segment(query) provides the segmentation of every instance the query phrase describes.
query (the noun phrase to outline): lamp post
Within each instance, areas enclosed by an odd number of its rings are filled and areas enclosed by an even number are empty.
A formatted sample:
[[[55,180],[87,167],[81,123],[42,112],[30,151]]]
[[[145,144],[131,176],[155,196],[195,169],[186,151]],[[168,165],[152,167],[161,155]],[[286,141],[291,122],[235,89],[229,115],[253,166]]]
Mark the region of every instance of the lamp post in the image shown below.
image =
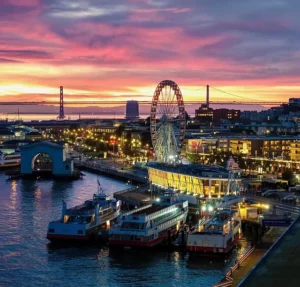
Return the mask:
[[[211,198],[211,177],[212,177],[210,174],[209,179],[209,194],[208,195],[210,200]]]
[[[218,198],[221,198],[221,186],[222,182],[221,179],[221,175],[219,175],[219,189]]]

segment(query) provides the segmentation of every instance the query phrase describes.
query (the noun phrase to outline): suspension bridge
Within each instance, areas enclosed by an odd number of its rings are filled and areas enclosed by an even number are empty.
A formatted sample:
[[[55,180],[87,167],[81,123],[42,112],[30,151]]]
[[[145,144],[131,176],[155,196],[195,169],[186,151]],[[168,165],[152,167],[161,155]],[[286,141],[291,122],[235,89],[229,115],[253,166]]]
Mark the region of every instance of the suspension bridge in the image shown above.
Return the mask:
[[[63,86],[60,86],[60,90],[58,100],[48,100],[40,101],[42,100],[32,101],[32,97],[27,100],[19,101],[0,101],[0,105],[4,106],[8,106],[41,105],[52,105],[59,106],[59,114],[58,118],[61,119],[65,118],[64,111],[64,105],[72,106],[81,105],[125,105],[127,102],[127,100],[94,100],[98,96],[78,95],[75,96],[84,100],[64,100]],[[262,101],[254,100],[251,98],[246,97],[227,92],[217,88],[207,85],[207,96],[206,101],[197,100],[185,101],[185,105],[217,104],[226,105],[253,105],[276,106],[280,105],[286,102],[278,101]],[[209,98],[209,90],[210,88],[216,91],[225,95],[233,97],[238,98],[238,100],[227,100],[211,101]],[[152,105],[152,100],[138,100],[139,105]]]

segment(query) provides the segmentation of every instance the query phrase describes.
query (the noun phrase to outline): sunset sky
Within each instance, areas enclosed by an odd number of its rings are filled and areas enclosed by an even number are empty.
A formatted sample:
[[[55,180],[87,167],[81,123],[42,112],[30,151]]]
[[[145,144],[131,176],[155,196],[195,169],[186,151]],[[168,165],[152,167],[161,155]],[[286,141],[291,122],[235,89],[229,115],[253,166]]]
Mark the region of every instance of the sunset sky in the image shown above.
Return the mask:
[[[0,86],[0,100],[58,100],[59,85],[64,85],[66,99],[98,99],[109,100],[140,99],[144,100],[151,99],[156,86],[162,80],[168,79],[173,80],[180,86],[185,100],[204,100],[206,84],[240,96],[246,99],[286,101],[289,97],[300,97],[300,21],[299,16],[300,4],[298,0],[124,0],[0,0],[0,63],[1,67]],[[236,100],[240,99],[211,90],[211,100],[229,99]]]

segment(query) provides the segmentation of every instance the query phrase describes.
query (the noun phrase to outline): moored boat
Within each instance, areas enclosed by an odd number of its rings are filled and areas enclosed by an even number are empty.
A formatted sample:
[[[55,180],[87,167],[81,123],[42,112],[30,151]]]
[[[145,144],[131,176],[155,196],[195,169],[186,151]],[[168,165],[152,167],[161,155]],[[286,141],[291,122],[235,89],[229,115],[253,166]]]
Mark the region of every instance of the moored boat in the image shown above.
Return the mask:
[[[112,222],[117,218],[120,213],[120,202],[114,199],[110,199],[110,196],[102,192],[94,194],[92,199],[86,201],[81,205],[67,209],[67,204],[63,201],[62,215],[60,220],[49,222],[47,235],[47,239],[51,241],[82,240],[98,239],[98,234],[108,232]]]
[[[160,243],[167,240],[177,232],[181,227],[185,223],[188,211],[188,202],[180,200],[176,194],[171,191],[167,191],[153,202],[153,204],[145,206],[123,214],[118,219],[119,223],[111,228],[109,232],[111,236],[109,240],[109,246],[135,247],[142,247],[149,248],[159,244]]]
[[[241,218],[237,215],[235,211],[228,209],[220,209],[222,210],[217,210],[212,218],[206,221],[201,222],[194,231],[188,234],[187,243],[187,250],[191,252],[206,254],[227,254],[235,245],[242,235],[241,230]]]
[[[9,154],[4,153],[0,152],[0,168],[6,168],[19,166],[21,161],[21,156],[20,152],[16,151],[16,152]]]

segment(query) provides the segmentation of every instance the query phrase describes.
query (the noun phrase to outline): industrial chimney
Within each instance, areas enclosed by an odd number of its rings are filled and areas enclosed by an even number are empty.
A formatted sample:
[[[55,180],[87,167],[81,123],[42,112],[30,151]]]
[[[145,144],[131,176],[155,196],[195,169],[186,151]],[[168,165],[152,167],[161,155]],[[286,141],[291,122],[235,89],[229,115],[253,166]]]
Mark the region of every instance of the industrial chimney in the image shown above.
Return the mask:
[[[206,105],[208,109],[209,106],[209,85],[207,85],[206,88]]]

